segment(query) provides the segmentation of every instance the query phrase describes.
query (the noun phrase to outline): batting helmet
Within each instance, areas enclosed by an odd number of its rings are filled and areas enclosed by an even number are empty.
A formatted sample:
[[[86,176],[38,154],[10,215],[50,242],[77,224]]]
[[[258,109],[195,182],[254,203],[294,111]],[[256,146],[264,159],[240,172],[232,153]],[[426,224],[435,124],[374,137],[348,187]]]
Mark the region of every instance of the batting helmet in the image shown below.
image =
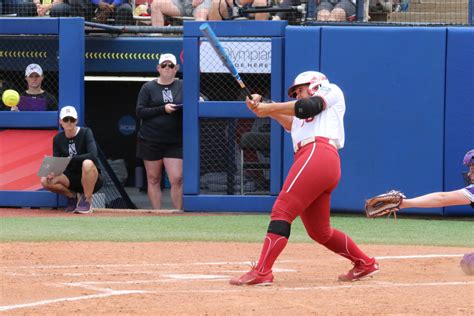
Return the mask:
[[[474,149],[468,151],[465,155],[463,159],[463,164],[467,166],[474,164]]]
[[[292,85],[288,90],[288,96],[291,98],[296,98],[296,90],[300,85],[304,85],[309,84],[311,89],[313,93],[316,92],[319,87],[323,84],[330,83],[326,76],[322,73],[314,71],[307,71],[299,74],[295,79]]]

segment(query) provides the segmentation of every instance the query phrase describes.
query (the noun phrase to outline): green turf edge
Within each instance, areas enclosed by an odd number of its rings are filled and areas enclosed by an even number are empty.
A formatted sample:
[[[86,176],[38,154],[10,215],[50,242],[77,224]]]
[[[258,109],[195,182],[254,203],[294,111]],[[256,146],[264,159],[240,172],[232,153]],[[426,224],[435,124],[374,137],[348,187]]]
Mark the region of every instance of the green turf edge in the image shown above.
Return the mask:
[[[0,242],[14,242],[89,241],[136,242],[175,241],[242,242],[261,242],[267,229],[269,218],[268,214],[258,215],[240,215],[177,216],[115,217],[30,217],[0,218]],[[331,222],[334,227],[345,232],[358,243],[366,244],[445,246],[474,247],[474,224],[473,220],[400,218],[396,221],[383,218],[370,220],[361,216],[336,216],[331,217]],[[305,231],[301,222],[298,218],[293,224],[290,238],[291,242],[312,242]]]

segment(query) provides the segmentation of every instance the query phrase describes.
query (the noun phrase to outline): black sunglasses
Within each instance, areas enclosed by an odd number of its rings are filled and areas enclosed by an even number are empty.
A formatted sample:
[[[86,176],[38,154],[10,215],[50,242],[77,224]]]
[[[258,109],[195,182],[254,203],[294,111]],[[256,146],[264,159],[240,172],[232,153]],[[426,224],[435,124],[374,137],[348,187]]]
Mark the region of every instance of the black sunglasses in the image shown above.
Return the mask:
[[[74,117],[66,116],[68,117],[64,117],[62,120],[63,122],[68,123],[68,122],[75,123],[77,121]]]
[[[159,66],[163,69],[167,67],[171,69],[172,69],[176,66],[174,64],[170,63],[164,63]]]

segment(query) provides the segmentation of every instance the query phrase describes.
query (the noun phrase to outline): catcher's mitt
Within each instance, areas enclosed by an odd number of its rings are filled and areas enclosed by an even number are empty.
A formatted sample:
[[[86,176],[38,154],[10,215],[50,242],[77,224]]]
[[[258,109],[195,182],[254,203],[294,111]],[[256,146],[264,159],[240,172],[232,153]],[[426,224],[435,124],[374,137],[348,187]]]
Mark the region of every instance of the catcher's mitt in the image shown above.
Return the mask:
[[[393,213],[396,218],[396,213],[399,209],[399,207],[406,196],[402,193],[396,190],[392,190],[386,193],[381,194],[366,200],[365,208],[367,217],[371,218],[380,217],[388,214],[389,216]]]

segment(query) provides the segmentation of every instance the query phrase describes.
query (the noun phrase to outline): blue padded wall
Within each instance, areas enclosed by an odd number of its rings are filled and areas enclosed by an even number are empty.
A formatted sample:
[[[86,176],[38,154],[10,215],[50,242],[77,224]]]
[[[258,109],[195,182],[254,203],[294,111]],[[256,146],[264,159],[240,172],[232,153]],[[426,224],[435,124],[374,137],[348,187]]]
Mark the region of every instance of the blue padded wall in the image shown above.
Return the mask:
[[[26,19],[20,18],[16,19],[2,18],[0,22],[0,34],[59,34],[59,108],[69,104],[77,107],[81,126],[84,122],[84,18],[50,18]],[[57,111],[40,112],[36,113],[30,112],[16,112],[0,111],[0,128],[58,128],[58,115]],[[59,195],[44,191],[0,191],[0,206],[39,207],[56,207],[64,204],[64,199],[58,200]]]
[[[445,190],[450,191],[462,188],[465,185],[460,174],[468,169],[462,165],[462,158],[467,151],[474,148],[474,44],[474,33],[472,28],[448,28],[448,35],[447,63],[446,72],[446,115],[445,144],[445,172],[444,176],[445,182]],[[474,210],[469,206],[445,207],[445,214],[450,215],[473,214]]]
[[[329,79],[340,86],[345,94],[347,108],[345,117],[346,135],[346,145],[340,152],[342,164],[342,176],[341,181],[333,196],[332,208],[353,211],[361,211],[366,198],[393,188],[400,189],[409,196],[414,196],[443,189],[443,163],[445,60],[446,29],[371,27],[323,27],[321,37],[321,71],[327,75]],[[418,213],[442,213],[442,209],[417,210],[412,211]]]

